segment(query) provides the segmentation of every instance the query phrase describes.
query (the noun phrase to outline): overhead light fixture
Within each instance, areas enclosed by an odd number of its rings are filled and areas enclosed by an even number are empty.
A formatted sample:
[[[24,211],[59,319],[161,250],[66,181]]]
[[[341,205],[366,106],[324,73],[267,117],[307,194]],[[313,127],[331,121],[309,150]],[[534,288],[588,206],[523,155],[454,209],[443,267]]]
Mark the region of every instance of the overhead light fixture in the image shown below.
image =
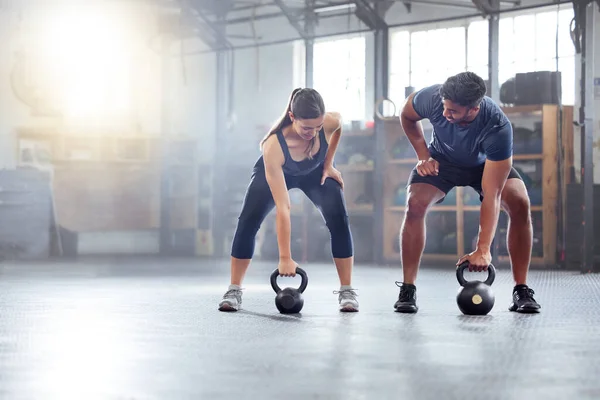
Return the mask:
[[[329,6],[319,7],[314,9],[314,12],[318,14],[336,11],[347,10],[355,9],[356,5],[355,3],[349,3],[347,4],[342,4]]]

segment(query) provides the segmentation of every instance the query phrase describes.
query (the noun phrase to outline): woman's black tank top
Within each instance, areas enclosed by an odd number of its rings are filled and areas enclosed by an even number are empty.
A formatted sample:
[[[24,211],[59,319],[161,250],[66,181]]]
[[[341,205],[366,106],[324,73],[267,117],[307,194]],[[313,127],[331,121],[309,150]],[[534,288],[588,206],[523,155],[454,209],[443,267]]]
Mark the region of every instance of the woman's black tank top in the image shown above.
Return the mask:
[[[284,136],[281,130],[277,131],[276,134],[284,154],[284,163],[282,167],[283,170],[286,175],[295,176],[302,176],[310,173],[323,164],[328,150],[328,144],[325,137],[324,129],[320,129],[319,136],[320,147],[317,153],[313,157],[312,159],[305,159],[301,161],[294,161],[291,156]]]

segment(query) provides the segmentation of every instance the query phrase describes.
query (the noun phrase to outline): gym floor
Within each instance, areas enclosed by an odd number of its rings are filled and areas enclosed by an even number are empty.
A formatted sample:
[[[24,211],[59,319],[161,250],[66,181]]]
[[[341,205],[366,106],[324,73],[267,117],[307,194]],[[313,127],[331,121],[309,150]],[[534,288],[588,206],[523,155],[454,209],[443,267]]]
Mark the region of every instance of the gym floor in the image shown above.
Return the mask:
[[[495,308],[485,317],[465,317],[458,311],[455,300],[458,287],[452,265],[443,268],[422,268],[418,282],[419,313],[412,315],[394,313],[392,306],[399,292],[393,281],[401,279],[400,269],[357,265],[353,284],[358,289],[361,312],[341,315],[337,309],[337,296],[331,292],[339,287],[333,264],[305,264],[309,279],[304,308],[299,316],[278,314],[268,279],[274,263],[253,262],[245,283],[244,310],[236,313],[218,313],[217,304],[229,282],[229,264],[225,261],[137,259],[115,259],[39,264],[0,264],[0,398],[5,399],[265,399],[460,399],[600,399],[600,276],[558,271],[531,271],[529,282],[543,308],[539,315],[523,315],[507,312],[512,284],[509,270],[499,270],[493,288],[496,295]],[[282,287],[299,284],[299,277],[278,279]],[[479,276],[466,273],[467,280]]]

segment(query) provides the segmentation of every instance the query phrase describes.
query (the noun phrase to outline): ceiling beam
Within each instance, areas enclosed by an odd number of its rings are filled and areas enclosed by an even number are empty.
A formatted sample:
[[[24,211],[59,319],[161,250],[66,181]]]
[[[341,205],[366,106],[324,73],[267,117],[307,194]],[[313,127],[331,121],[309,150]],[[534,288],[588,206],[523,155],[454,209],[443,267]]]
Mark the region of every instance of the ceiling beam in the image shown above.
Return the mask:
[[[271,2],[266,2],[268,3],[263,2],[259,2],[255,4],[239,5],[234,5],[233,9],[231,10],[232,12],[239,11],[248,10],[252,10],[260,8],[267,7],[275,5],[275,3]]]
[[[234,48],[226,36],[223,32],[223,27],[218,26],[216,23],[207,18],[203,11],[196,2],[191,2],[187,0],[180,0],[183,14],[190,16],[192,21],[200,31],[206,33],[200,37],[207,45],[213,49],[228,48]],[[211,36],[211,39],[206,38],[207,34]]]
[[[228,18],[222,22],[218,22],[218,24],[233,24],[253,22],[261,20],[272,19],[284,17],[284,13],[278,12],[276,13],[270,13],[260,14],[253,16],[233,18]]]
[[[387,28],[388,24],[386,22],[377,12],[367,0],[354,0],[356,7],[355,13],[357,17],[369,27],[369,28],[374,30]]]
[[[308,40],[308,36],[304,28],[300,24],[299,20],[293,12],[283,0],[274,0],[274,2],[281,10],[289,22],[296,30],[299,34],[304,40]]]

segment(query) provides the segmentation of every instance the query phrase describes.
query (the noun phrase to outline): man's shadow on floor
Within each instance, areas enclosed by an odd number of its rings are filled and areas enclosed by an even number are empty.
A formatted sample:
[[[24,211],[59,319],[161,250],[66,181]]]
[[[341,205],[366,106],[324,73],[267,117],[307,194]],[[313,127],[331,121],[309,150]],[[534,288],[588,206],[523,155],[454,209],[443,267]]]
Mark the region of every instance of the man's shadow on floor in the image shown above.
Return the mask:
[[[486,333],[492,329],[493,316],[491,315],[476,316],[464,315],[458,315],[457,318],[459,322],[458,327],[462,330],[477,333]]]

